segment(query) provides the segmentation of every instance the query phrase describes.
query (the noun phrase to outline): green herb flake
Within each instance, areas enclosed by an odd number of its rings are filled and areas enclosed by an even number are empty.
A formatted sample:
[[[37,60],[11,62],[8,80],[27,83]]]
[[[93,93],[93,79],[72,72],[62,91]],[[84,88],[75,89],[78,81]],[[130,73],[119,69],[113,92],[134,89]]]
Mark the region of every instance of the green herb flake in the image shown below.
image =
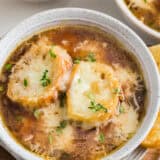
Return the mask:
[[[147,3],[147,0],[144,0],[145,3]]]
[[[9,63],[5,65],[5,69],[8,71],[10,71],[12,68],[12,64]]]
[[[4,90],[4,86],[1,85],[0,88],[0,92],[3,92]]]
[[[49,55],[53,58],[56,58],[57,56],[53,50],[54,45],[53,47],[52,45],[52,47],[49,51]]]
[[[48,75],[48,70],[45,70],[41,79],[40,78],[41,84],[44,88],[45,87],[48,86],[51,82],[50,78],[49,80],[47,73]]]
[[[27,79],[24,79],[23,84],[26,88],[28,86],[28,82]]]
[[[91,62],[95,62],[96,61],[95,56],[95,54],[91,52],[90,52],[86,58],[84,59],[87,61]]]
[[[64,107],[66,102],[66,93],[61,93],[59,97],[60,101],[60,107]]]
[[[60,126],[63,130],[67,125],[67,121],[65,120],[60,122]]]
[[[115,88],[113,92],[115,94],[120,94],[121,92],[122,91],[118,88]]]
[[[90,103],[90,106],[88,108],[92,110],[93,112],[104,111],[106,114],[108,111],[108,109],[104,107],[104,106],[100,104],[95,102],[95,101],[92,100]]]
[[[74,58],[73,61],[74,64],[79,64],[81,60],[80,58]]]
[[[41,111],[39,109],[35,109],[33,112],[34,117],[37,119],[39,119],[41,114]]]
[[[79,77],[78,82],[79,83],[81,83],[81,79]]]
[[[62,134],[62,129],[59,127],[57,127],[56,130],[57,134]]]
[[[105,135],[102,133],[100,133],[98,139],[98,140],[100,143],[104,143],[105,141]]]
[[[67,122],[68,121],[65,120],[61,121],[59,126],[56,128],[56,132],[59,134],[61,134],[64,128],[66,128],[67,124]]]
[[[119,113],[125,113],[125,108],[121,105],[119,108]]]
[[[53,144],[53,135],[50,133],[49,132],[48,139],[50,145]]]

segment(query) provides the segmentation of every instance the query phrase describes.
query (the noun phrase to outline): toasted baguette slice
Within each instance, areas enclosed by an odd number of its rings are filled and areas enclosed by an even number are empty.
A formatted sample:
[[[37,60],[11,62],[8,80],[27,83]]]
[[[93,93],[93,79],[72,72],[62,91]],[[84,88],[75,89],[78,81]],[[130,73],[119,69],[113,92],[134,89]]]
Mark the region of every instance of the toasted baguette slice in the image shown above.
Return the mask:
[[[160,112],[155,123],[153,127],[150,132],[146,138],[142,143],[143,146],[149,148],[160,148]],[[151,51],[154,58],[157,64],[159,70],[160,72],[160,45],[155,45],[157,46],[150,47],[150,51]]]
[[[72,72],[71,79],[72,77],[70,87],[67,93],[67,98],[68,116],[73,119],[76,120],[84,121],[89,122],[100,121],[109,119],[111,116],[115,114],[119,98],[117,93],[115,93],[115,91],[120,89],[120,86],[118,82],[114,76],[113,77],[112,69],[108,66],[104,64],[87,62],[80,62],[80,64],[75,65]]]
[[[53,46],[49,45],[46,39],[43,38],[36,43],[38,44],[34,44],[16,64],[13,68],[9,80],[7,94],[10,99],[15,102],[19,103],[28,109],[33,109],[38,108],[53,101],[57,98],[57,92],[61,90],[65,90],[67,82],[68,84],[69,74],[72,66],[72,62],[71,58],[64,49],[59,46]]]
[[[142,146],[149,148],[158,148],[159,150],[160,146],[160,112],[155,123],[153,127],[150,132],[146,138],[142,143]]]

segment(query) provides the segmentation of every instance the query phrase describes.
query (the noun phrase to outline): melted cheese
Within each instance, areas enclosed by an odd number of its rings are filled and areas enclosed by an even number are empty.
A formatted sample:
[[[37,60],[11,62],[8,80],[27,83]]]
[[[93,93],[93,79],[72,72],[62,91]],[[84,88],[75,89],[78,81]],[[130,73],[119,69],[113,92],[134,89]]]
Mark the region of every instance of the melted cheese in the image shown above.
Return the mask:
[[[69,125],[67,125],[67,127],[63,129],[63,132],[59,135],[55,135],[55,139],[54,148],[61,150],[67,151],[71,151],[73,148],[73,142],[74,138],[73,131],[73,127]]]
[[[147,0],[145,3],[145,0],[130,0],[131,5],[132,4],[134,4],[135,7],[139,7],[143,9],[146,9],[153,10],[153,8],[152,3],[156,0]]]
[[[59,101],[55,102],[57,103],[53,103],[48,106],[38,110],[38,111],[40,114],[41,115],[38,123],[40,129],[46,132],[47,133],[51,132],[52,130],[58,126],[59,126],[60,122],[64,120],[66,117],[66,107],[60,107]]]
[[[56,103],[51,104],[47,107],[39,109],[40,116],[37,122],[36,128],[37,126],[39,130],[40,131],[38,136],[44,136],[40,134],[43,133],[45,133],[45,135],[52,136],[52,139],[50,140],[54,141],[49,145],[52,145],[48,148],[48,152],[52,153],[52,150],[60,150],[69,151],[73,149],[73,145],[72,147],[74,135],[73,134],[74,131],[73,126],[71,126],[68,122],[66,126],[67,127],[62,128],[61,132],[57,132],[56,130],[57,128],[63,120],[67,120],[66,106],[62,107],[60,106],[60,102],[58,101],[56,101]]]
[[[113,75],[113,71],[109,66],[102,64],[98,63],[82,62],[78,65],[75,65],[75,66],[72,73],[72,77],[71,84],[69,90],[67,94],[67,104],[69,117],[73,119],[85,121],[95,121],[100,120],[100,121],[109,119],[112,115],[114,115],[118,102],[118,94],[114,93],[115,89],[120,89],[120,85],[116,79]],[[95,112],[90,108],[89,108],[91,105],[91,101],[101,105],[109,111],[105,113],[104,109],[100,109],[99,111]]]
[[[10,99],[21,104],[28,109],[32,109],[36,107],[44,106],[44,104],[47,104],[57,98],[57,91],[66,89],[66,85],[68,82],[69,75],[72,65],[72,61],[70,57],[64,49],[58,46],[54,46],[53,49],[51,44],[48,44],[46,39],[41,39],[38,43],[32,46],[29,51],[28,50],[25,54],[13,68],[12,71],[11,75],[9,79],[7,95],[8,95]],[[46,73],[48,80],[49,78],[50,82],[47,86],[43,86],[41,82],[41,80],[43,76],[46,71],[49,71]],[[52,57],[52,56],[49,51],[52,49],[53,54],[57,57]],[[24,87],[24,79],[26,79],[28,84]]]
[[[134,108],[133,110],[133,106],[129,106],[128,104],[124,103],[122,103],[122,105],[124,108],[124,113],[120,113],[115,119],[114,123],[118,124],[119,126],[119,130],[120,128],[119,132],[120,132],[127,137],[131,135],[132,134],[133,134],[137,131],[139,123],[138,118],[138,114]]]
[[[119,81],[119,83],[122,85],[120,86],[124,86],[124,89],[123,89],[125,97],[129,97],[133,96],[133,89],[132,89],[134,85],[135,90],[138,85],[137,77],[138,77],[140,76],[136,73],[138,72],[133,72],[131,69],[126,67],[127,68],[123,68],[119,65],[116,64],[114,65],[115,71],[114,73],[115,75]]]

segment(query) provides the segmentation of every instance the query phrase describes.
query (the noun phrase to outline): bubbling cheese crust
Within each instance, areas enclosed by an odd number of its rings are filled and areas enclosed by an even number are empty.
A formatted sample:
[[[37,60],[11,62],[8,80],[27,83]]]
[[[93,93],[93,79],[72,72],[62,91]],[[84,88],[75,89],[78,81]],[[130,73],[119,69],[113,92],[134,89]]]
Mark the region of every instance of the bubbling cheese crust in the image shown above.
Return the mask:
[[[67,93],[67,98],[68,116],[73,119],[88,122],[93,122],[107,120],[115,114],[119,100],[119,96],[118,93],[120,90],[120,85],[116,77],[114,77],[112,68],[105,64],[96,63],[88,62],[81,62],[81,63],[74,66],[71,77],[71,82],[70,87]]]
[[[143,9],[147,9],[152,11],[154,8],[152,3],[156,0],[147,0],[145,3],[145,0],[130,0],[130,3],[134,5],[135,7],[139,7]]]
[[[8,88],[7,93],[8,97],[13,101],[18,103],[22,105],[27,109],[31,110],[35,108],[39,108],[44,105],[49,103],[57,98],[58,91],[63,90],[68,82],[68,76],[72,67],[72,62],[71,57],[67,54],[66,50],[59,46],[52,46],[44,37],[31,47],[25,54],[16,64],[12,69],[12,72],[9,78]]]

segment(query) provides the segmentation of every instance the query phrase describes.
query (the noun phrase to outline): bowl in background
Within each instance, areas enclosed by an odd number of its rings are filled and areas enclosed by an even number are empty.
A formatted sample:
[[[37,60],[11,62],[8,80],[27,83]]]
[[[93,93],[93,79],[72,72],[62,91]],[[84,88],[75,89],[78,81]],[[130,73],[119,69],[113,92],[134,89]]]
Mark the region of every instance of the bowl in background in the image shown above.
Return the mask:
[[[117,5],[121,11],[123,15],[126,20],[126,23],[132,28],[137,31],[138,34],[144,39],[145,39],[147,44],[152,44],[160,42],[160,32],[157,31],[149,27],[142,22],[137,18],[136,17],[129,9],[124,0],[115,0],[115,1]]]

